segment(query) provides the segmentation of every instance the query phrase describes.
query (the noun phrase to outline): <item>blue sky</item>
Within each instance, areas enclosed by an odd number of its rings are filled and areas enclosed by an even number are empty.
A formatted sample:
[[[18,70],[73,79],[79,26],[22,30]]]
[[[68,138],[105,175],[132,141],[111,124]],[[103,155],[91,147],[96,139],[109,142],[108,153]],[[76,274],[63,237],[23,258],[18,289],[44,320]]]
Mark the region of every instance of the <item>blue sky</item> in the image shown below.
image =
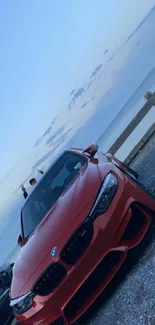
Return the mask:
[[[31,151],[34,144],[46,129],[53,118],[60,112],[66,110],[69,99],[69,94],[72,89],[80,86],[91,74],[93,69],[100,63],[106,64],[104,53],[107,48],[112,55],[146,15],[154,4],[154,0],[143,1],[139,0],[111,0],[107,1],[97,0],[63,0],[51,1],[29,0],[23,1],[0,1],[0,90],[0,150],[1,154],[0,167],[0,183],[8,173],[13,173],[12,168],[26,155]],[[0,184],[0,195],[6,197],[10,194],[9,180],[4,194],[4,186]],[[20,173],[18,181],[22,181]]]

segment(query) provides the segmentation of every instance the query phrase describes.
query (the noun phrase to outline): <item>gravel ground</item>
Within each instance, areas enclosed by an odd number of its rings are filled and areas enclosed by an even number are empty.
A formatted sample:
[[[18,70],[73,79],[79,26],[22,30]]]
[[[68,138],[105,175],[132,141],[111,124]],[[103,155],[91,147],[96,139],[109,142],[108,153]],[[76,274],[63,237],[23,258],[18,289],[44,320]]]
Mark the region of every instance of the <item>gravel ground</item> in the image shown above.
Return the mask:
[[[143,243],[136,249],[130,252],[129,257],[106,290],[104,292],[93,305],[86,314],[80,321],[80,325],[102,325],[100,324],[109,325],[155,325],[155,256],[155,221],[151,227]],[[141,181],[155,193],[155,134],[139,153],[131,164],[131,167],[138,171]]]
[[[81,325],[99,325],[103,324],[108,325],[155,325],[155,223],[154,221],[143,243],[138,248],[130,253],[127,260],[110,285],[107,289],[88,312],[80,321]],[[134,169],[139,172],[140,180],[155,193],[155,135],[154,135],[139,153],[130,165]]]

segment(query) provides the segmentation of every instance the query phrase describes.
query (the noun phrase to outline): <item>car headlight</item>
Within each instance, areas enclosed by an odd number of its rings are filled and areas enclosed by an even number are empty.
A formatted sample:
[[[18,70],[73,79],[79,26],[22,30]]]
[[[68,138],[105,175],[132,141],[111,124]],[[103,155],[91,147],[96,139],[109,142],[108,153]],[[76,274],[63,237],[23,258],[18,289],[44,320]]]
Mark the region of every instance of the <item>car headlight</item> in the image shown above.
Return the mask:
[[[17,315],[21,315],[23,314],[30,309],[33,305],[34,294],[32,292],[28,292],[28,293],[18,298],[11,300],[10,304],[11,308],[12,306],[14,311]]]
[[[89,216],[94,220],[100,215],[105,213],[108,209],[116,193],[118,186],[118,182],[116,177],[111,173],[109,173],[105,178],[103,182],[97,197],[92,209],[91,210]]]

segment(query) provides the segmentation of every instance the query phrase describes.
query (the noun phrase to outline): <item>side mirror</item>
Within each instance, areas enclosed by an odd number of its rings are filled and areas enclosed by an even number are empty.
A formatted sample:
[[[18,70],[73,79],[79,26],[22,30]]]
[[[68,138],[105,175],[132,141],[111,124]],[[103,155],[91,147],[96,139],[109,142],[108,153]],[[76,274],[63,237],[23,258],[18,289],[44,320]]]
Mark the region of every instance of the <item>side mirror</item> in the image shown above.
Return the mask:
[[[82,152],[84,153],[88,153],[89,154],[91,158],[95,158],[94,157],[97,152],[99,147],[98,146],[98,145],[93,144],[91,145]]]
[[[19,235],[18,240],[18,246],[21,247],[23,246],[23,240],[21,235]]]

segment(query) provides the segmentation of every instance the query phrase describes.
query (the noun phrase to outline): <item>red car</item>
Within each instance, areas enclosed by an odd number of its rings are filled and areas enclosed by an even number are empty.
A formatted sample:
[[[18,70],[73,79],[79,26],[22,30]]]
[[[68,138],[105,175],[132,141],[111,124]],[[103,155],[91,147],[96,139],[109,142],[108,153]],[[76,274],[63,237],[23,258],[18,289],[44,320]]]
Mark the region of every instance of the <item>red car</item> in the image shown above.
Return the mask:
[[[88,308],[105,288],[114,276],[127,256],[128,251],[140,243],[146,233],[151,222],[151,218],[155,210],[155,201],[153,195],[137,181],[137,174],[110,155],[105,155],[97,151],[97,146],[93,145],[84,151],[73,149],[66,150],[55,160],[28,197],[21,211],[21,234],[17,242],[22,248],[13,270],[13,278],[10,295],[10,304],[13,308],[16,319],[23,325],[56,325],[73,324]]]

